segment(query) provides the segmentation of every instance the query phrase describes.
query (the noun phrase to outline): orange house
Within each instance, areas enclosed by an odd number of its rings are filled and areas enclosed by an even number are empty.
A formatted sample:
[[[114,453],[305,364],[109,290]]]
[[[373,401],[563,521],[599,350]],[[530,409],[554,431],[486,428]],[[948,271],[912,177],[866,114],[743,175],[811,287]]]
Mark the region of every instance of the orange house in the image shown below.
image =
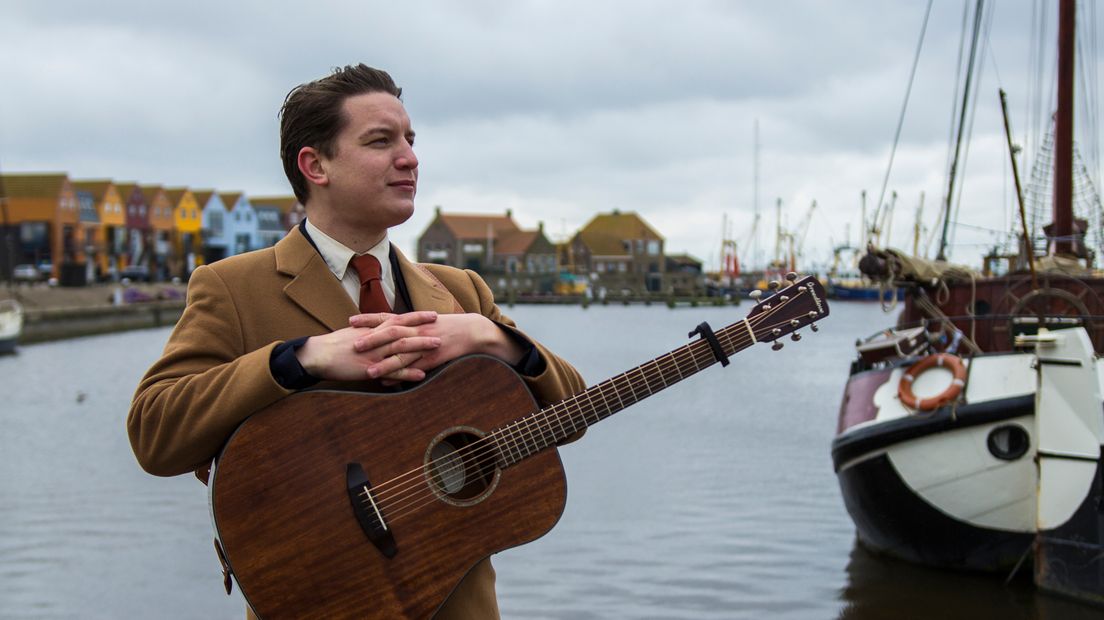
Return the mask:
[[[0,174],[0,194],[5,196],[6,217],[8,225],[18,229],[19,246],[15,253],[15,263],[29,263],[38,265],[53,277],[59,277],[61,264],[77,262],[81,249],[78,237],[79,219],[79,205],[75,191],[66,173],[35,173],[31,174]]]
[[[92,260],[101,276],[113,273],[120,268],[119,259],[125,252],[125,212],[123,202],[115,185],[110,179],[96,179],[92,180],[74,180],[72,183],[77,194],[86,193],[92,196],[99,225],[91,227],[88,221],[81,221],[85,229],[85,245],[94,247]],[[92,234],[93,238],[90,244],[87,234]]]

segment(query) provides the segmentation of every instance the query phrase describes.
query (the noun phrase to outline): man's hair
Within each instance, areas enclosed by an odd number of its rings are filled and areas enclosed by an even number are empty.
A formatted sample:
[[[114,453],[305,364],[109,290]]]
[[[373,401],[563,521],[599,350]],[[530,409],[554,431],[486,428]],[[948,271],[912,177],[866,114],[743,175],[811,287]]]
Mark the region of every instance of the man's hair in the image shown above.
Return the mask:
[[[298,153],[305,146],[313,147],[326,157],[334,156],[336,137],[344,127],[347,121],[342,111],[343,101],[352,96],[376,92],[386,92],[400,99],[402,91],[387,72],[367,66],[362,63],[334,69],[329,76],[297,86],[288,93],[280,112],[281,157],[285,171],[298,201],[305,206],[309,193],[309,185],[298,166]]]

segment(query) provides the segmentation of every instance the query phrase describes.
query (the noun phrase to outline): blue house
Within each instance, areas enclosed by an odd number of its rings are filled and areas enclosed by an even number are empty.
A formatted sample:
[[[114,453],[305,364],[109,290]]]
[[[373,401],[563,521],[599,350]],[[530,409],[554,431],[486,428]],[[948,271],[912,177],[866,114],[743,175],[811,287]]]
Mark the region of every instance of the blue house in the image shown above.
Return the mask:
[[[261,248],[257,213],[247,197],[243,192],[227,192],[219,194],[227,210],[226,225],[230,256]]]
[[[208,192],[196,192],[196,198],[202,208],[202,225],[201,234],[203,241],[204,262],[208,264],[229,256],[230,238],[227,233],[227,209],[219,193],[211,191],[204,201],[204,195]]]

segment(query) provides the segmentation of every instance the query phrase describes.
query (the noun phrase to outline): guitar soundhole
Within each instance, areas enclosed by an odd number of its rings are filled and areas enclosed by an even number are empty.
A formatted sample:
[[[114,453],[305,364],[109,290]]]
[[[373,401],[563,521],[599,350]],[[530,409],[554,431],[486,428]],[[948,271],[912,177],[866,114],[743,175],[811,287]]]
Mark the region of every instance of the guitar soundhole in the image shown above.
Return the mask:
[[[478,502],[493,490],[498,478],[494,452],[491,445],[470,429],[451,432],[438,437],[427,452],[426,472],[433,489],[442,500],[458,505],[468,505]]]

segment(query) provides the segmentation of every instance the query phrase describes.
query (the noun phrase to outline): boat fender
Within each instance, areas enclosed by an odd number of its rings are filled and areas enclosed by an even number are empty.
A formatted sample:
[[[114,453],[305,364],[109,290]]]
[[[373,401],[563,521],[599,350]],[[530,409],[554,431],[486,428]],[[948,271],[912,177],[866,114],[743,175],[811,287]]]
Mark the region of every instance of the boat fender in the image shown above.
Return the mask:
[[[917,410],[930,411],[954,401],[961,393],[965,385],[966,369],[962,359],[954,355],[946,353],[941,353],[928,356],[920,360],[907,369],[902,376],[898,386],[898,396],[902,403]],[[943,391],[936,395],[921,399],[913,393],[912,386],[915,379],[928,370],[935,367],[946,368],[952,372],[953,379],[950,385]]]

